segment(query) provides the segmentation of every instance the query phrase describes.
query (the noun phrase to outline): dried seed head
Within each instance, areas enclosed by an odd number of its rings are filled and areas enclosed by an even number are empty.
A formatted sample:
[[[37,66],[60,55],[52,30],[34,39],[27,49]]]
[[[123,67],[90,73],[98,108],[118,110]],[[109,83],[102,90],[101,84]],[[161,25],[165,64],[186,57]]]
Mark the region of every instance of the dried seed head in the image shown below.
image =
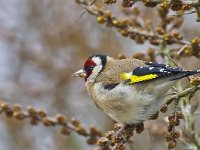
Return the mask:
[[[39,124],[39,120],[35,118],[30,118],[30,123],[33,125],[38,125]]]
[[[200,83],[200,77],[192,77],[190,81],[190,84],[198,86]]]
[[[179,32],[180,31],[174,30],[170,33],[174,38],[176,38],[178,40],[182,40],[183,37],[182,36]]]
[[[0,108],[1,107],[3,111],[7,111],[11,109],[10,108],[8,104],[4,102],[1,102],[0,104]]]
[[[184,117],[183,113],[182,112],[178,112],[177,111],[176,116],[178,119],[183,119]]]
[[[90,128],[90,135],[97,136],[101,136],[101,134],[100,130],[93,126],[91,127]]]
[[[155,2],[151,2],[151,0],[143,0],[144,5],[147,7],[156,7],[157,5],[157,3]]]
[[[171,9],[175,11],[181,10],[183,5],[181,0],[174,0],[172,4],[171,2]]]
[[[132,135],[133,137],[134,131],[133,133],[134,129],[135,128],[126,128],[124,131],[123,136],[127,139],[129,139]]]
[[[144,124],[142,123],[136,126],[136,133],[139,134],[143,132],[144,130]]]
[[[155,113],[157,114],[152,115],[149,119],[154,120],[156,120],[159,116],[159,112]]]
[[[129,34],[128,30],[126,29],[121,29],[123,30],[119,30],[119,31],[123,36],[127,37]]]
[[[131,57],[138,59],[143,59],[145,55],[145,54],[141,52],[137,52]]]
[[[57,123],[66,125],[67,121],[67,119],[64,115],[58,114],[56,116]]]
[[[54,120],[51,118],[47,117],[42,119],[42,123],[46,126],[54,126],[56,124],[55,120]]]
[[[171,132],[174,126],[170,126],[170,125],[167,127],[167,131],[170,132]]]
[[[166,141],[168,142],[173,140],[173,136],[172,138],[171,134],[167,134],[165,137]]]
[[[104,15],[106,18],[110,18],[111,16],[112,15],[110,10],[107,10]]]
[[[166,113],[168,109],[167,105],[165,105],[159,110],[163,113]]]
[[[100,23],[104,23],[104,17],[102,16],[98,16],[97,18],[97,22]]]
[[[111,142],[114,143],[119,143],[120,141],[120,137],[119,136],[115,136],[113,137]]]
[[[156,29],[156,33],[160,34],[161,35],[162,35],[166,32],[162,29],[164,28],[158,27]]]
[[[120,23],[122,26],[126,26],[128,24],[128,20],[126,19],[122,19]]]
[[[22,110],[21,105],[17,104],[14,104],[13,107],[13,111],[17,112],[15,111],[21,111]]]
[[[13,111],[10,107],[7,111],[6,109],[5,115],[6,113],[6,116],[10,118],[11,117],[13,117]]]
[[[36,115],[37,113],[36,109],[31,106],[28,106],[27,108],[29,115]]]
[[[155,52],[156,51],[152,48],[148,48],[147,53],[149,56],[154,56]]]
[[[193,52],[192,47],[188,46],[186,47],[185,47],[183,52],[185,53],[182,53],[186,56],[188,56],[192,55]]]
[[[25,116],[25,114],[21,111],[15,111],[13,114],[14,117],[19,120],[23,120]]]
[[[179,138],[180,136],[181,135],[179,131],[175,131],[173,135],[174,138]]]
[[[118,53],[118,57],[121,61],[121,59],[126,59],[126,56],[125,55],[120,53],[119,55]]]
[[[105,137],[109,139],[110,141],[112,137],[112,136],[114,133],[114,131],[107,131],[105,135]]]
[[[116,0],[103,0],[103,3],[107,4],[111,4],[116,3]]]
[[[115,19],[113,20],[112,21],[112,22],[114,26],[118,26],[119,25],[119,21]]]
[[[106,137],[101,137],[97,142],[97,144],[103,147],[106,146],[109,141]]]
[[[160,41],[159,39],[152,38],[151,40],[150,38],[150,43],[153,45],[157,45],[155,46],[159,45]]]
[[[131,0],[123,0],[122,2],[122,6],[125,7],[132,7],[132,6],[135,2]]]
[[[79,122],[76,118],[72,118],[71,121],[71,122],[75,127],[79,127],[80,125],[80,120]]]
[[[70,134],[70,130],[66,127],[62,127],[60,130],[60,133],[65,135],[69,135]]]
[[[86,131],[87,130],[82,127],[78,127],[77,129],[76,127],[76,132],[81,135],[86,136],[88,135]]]
[[[172,35],[168,33],[166,33],[166,35],[165,33],[163,37],[164,39],[168,44],[173,38]]]
[[[180,121],[177,117],[176,121],[175,126],[179,126],[180,125]]]
[[[176,119],[172,119],[170,120],[169,121],[169,125],[171,126],[175,126],[176,124]]]
[[[94,137],[89,137],[86,142],[88,143],[86,144],[92,145],[97,144],[97,139]]]
[[[47,114],[45,110],[42,109],[37,112],[39,117],[43,118],[47,116]]]
[[[176,116],[173,114],[169,116],[168,117],[169,122],[170,120],[174,120]]]
[[[197,37],[195,37],[191,39],[191,43],[192,45],[196,45],[200,44],[200,39]]]
[[[168,149],[174,149],[176,146],[176,142],[174,141],[170,141],[168,144]]]
[[[124,144],[120,143],[117,143],[115,147],[116,150],[125,150],[125,148]]]
[[[168,1],[164,1],[160,4],[161,8],[165,9],[169,9],[170,7],[170,3]]]
[[[192,8],[189,4],[185,4],[182,6],[182,10],[187,11],[185,10],[190,10]]]
[[[117,123],[115,124],[114,125],[114,130],[118,130],[122,128],[124,126],[121,124]]]

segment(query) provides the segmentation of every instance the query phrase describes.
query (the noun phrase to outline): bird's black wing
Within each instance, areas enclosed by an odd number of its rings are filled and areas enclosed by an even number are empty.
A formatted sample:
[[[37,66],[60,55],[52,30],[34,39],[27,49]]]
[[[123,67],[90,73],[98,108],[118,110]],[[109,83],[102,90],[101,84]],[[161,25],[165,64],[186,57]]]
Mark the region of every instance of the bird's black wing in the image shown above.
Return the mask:
[[[182,69],[178,67],[171,67],[168,65],[152,62],[145,62],[146,66],[137,67],[130,73],[124,73],[122,74],[122,78],[124,78],[124,80],[129,81],[126,83],[131,84],[140,82],[154,79],[164,77],[169,77],[170,82],[171,81],[175,80],[188,76],[198,73],[198,71],[187,71]]]
[[[144,64],[148,65],[143,67],[138,67],[133,70],[132,74],[137,76],[141,76],[151,74],[155,74],[159,77],[172,75],[180,73],[185,72],[184,70],[178,67],[171,67],[168,65],[158,63],[154,62],[147,62]]]

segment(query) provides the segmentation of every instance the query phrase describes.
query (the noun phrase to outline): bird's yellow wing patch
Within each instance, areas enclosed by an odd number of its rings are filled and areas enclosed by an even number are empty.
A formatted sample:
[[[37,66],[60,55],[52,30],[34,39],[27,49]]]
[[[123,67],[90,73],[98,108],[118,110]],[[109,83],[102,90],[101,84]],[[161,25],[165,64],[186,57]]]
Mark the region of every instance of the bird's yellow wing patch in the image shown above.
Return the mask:
[[[126,72],[122,73],[122,75],[121,75],[123,80],[129,80],[131,81],[127,83],[130,84],[138,83],[138,82],[150,80],[158,77],[159,76],[155,74],[151,74],[139,76],[133,75],[130,73],[124,73]]]

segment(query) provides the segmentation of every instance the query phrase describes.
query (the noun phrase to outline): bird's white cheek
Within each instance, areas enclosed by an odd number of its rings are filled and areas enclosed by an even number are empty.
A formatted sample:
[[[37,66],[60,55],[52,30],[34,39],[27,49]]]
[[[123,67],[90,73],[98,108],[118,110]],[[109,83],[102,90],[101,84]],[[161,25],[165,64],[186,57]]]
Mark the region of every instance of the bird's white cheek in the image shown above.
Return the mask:
[[[102,65],[99,65],[97,66],[93,69],[91,74],[88,78],[87,81],[90,82],[94,82],[96,78],[102,69]]]
[[[93,69],[92,74],[97,76],[102,69],[102,65],[99,65],[97,66]]]
[[[93,57],[92,60],[98,65],[100,65],[102,62],[100,58],[101,57]]]

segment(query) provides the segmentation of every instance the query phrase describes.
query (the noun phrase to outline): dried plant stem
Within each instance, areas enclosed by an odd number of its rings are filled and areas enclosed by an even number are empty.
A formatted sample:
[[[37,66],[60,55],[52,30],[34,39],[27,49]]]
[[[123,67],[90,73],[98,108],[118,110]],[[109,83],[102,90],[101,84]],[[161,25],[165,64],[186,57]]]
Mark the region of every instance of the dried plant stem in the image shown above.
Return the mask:
[[[87,143],[92,145],[95,144],[96,144],[98,138],[99,139],[102,135],[100,131],[100,130],[95,127],[90,127],[90,129],[88,132],[81,124],[81,122],[74,118],[73,117],[69,123],[67,119],[64,115],[58,114],[54,117],[48,117],[46,111],[42,109],[38,110],[37,109],[32,107],[28,107],[27,110],[23,110],[21,106],[17,104],[14,104],[13,106],[5,102],[1,101],[0,104],[0,114],[5,114],[6,117],[10,118],[14,118],[20,121],[22,121],[26,119],[29,119],[31,124],[34,125],[41,123],[47,127],[52,127],[59,126],[60,128],[60,133],[64,135],[68,135],[72,132],[76,132],[79,135],[83,136],[87,138]]]
[[[104,21],[100,23],[108,24],[106,25],[109,27],[114,27],[119,30],[117,31],[119,32],[123,35],[124,34],[120,32],[126,32],[126,36],[131,38],[133,39],[135,39],[131,37],[140,37],[142,40],[143,38],[146,39],[148,41],[154,40],[158,40],[160,42],[165,38],[164,35],[160,35],[156,34],[152,31],[150,31],[143,29],[139,29],[135,27],[131,26],[127,24],[120,25],[120,20],[116,17],[112,15],[112,17],[110,14],[109,18],[106,19],[106,11],[104,11],[98,7],[93,4],[91,7],[90,5],[87,1],[81,0],[75,0],[78,2],[76,3],[82,4],[85,9],[92,15],[96,16],[97,17],[102,16],[104,19]],[[169,40],[171,41],[169,42],[174,43],[182,45],[190,45],[190,42],[189,42],[185,40],[178,40],[174,38],[173,38]],[[115,24],[118,23],[119,23],[119,24]]]
[[[172,0],[150,0],[147,2],[156,3],[154,4],[159,4],[163,3],[163,1],[167,3],[180,4],[180,3],[185,4],[192,5],[190,6],[196,7],[200,7],[200,5],[199,0],[190,0],[192,1],[188,0],[190,1],[186,0],[182,0],[178,1]],[[131,0],[136,2],[137,1],[143,1],[141,0]]]
[[[199,7],[195,7],[197,15],[197,17],[196,21],[199,22],[200,22],[200,8]],[[199,1],[199,3],[200,3],[200,2]]]
[[[178,93],[178,94],[171,97],[166,100],[166,104],[168,105],[172,103],[171,102],[178,100],[180,100],[180,98],[187,96],[191,94],[193,94],[198,90],[200,89],[200,86],[193,86],[191,87],[186,89],[180,93]]]

